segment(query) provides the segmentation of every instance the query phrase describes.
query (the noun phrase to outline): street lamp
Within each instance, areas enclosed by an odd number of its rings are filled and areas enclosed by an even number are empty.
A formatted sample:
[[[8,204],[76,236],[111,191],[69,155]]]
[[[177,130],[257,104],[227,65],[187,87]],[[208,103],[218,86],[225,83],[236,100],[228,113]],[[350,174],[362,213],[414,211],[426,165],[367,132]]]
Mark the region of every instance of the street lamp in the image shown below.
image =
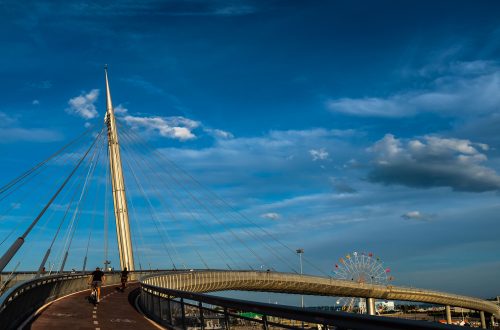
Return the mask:
[[[301,276],[303,274],[302,257],[303,252],[304,254],[304,249],[302,248],[300,248],[296,250],[296,253],[299,255],[300,271]],[[304,299],[302,294],[301,297],[301,307],[304,308]]]

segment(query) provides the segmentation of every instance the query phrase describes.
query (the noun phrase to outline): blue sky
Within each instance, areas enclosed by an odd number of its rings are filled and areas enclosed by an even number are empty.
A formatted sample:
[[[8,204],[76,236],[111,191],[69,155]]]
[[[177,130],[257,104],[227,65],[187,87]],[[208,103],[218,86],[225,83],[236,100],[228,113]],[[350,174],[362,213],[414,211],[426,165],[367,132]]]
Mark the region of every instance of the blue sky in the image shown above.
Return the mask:
[[[2,180],[4,184],[91,126],[101,127],[105,109],[103,65],[108,63],[113,100],[124,131],[143,136],[151,146],[176,163],[238,210],[293,248],[304,247],[306,259],[328,273],[338,258],[352,251],[369,251],[381,256],[393,271],[397,284],[430,288],[486,297],[500,294],[499,226],[500,146],[497,130],[500,119],[500,44],[499,3],[492,1],[191,1],[58,2],[0,2],[1,77],[0,140]],[[140,195],[131,175],[126,176],[131,198]],[[0,234],[4,237],[17,220],[6,218]],[[130,147],[123,146],[132,155],[141,151],[130,139]],[[150,245],[156,244],[152,222],[143,228],[151,230]],[[183,223],[183,234],[172,232],[175,240],[191,230]],[[24,268],[34,268],[37,262],[28,258]],[[85,244],[86,231],[75,234]],[[45,250],[45,239],[39,238],[40,251]],[[95,251],[95,260],[99,260],[101,251]],[[290,255],[291,262],[297,264],[296,256]],[[272,256],[263,257],[272,265]]]

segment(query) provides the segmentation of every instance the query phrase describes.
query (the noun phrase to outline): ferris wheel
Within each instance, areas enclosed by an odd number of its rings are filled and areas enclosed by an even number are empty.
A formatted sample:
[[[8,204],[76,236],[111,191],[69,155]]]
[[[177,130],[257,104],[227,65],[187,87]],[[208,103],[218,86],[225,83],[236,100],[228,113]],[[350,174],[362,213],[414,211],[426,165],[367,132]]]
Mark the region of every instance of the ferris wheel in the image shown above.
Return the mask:
[[[334,276],[337,279],[352,281],[358,283],[375,284],[386,285],[393,280],[393,276],[390,275],[391,269],[385,266],[380,258],[372,253],[357,252],[353,252],[343,257],[341,257],[335,265],[333,270]],[[336,300],[336,306],[343,311],[351,312],[366,313],[366,303],[364,298],[348,297],[341,297]]]

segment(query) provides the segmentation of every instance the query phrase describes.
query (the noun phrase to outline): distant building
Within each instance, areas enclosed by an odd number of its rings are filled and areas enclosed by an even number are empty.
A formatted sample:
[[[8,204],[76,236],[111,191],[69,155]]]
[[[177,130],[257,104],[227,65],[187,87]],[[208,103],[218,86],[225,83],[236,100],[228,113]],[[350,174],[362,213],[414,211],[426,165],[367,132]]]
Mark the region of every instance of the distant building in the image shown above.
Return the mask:
[[[375,303],[375,307],[376,311],[394,311],[395,309],[395,305],[394,301],[384,301],[376,300]],[[366,312],[366,300],[362,298],[359,302],[357,307],[358,307],[360,311]]]
[[[395,305],[394,301],[376,301],[375,304],[376,310],[390,311],[394,311],[395,309]]]

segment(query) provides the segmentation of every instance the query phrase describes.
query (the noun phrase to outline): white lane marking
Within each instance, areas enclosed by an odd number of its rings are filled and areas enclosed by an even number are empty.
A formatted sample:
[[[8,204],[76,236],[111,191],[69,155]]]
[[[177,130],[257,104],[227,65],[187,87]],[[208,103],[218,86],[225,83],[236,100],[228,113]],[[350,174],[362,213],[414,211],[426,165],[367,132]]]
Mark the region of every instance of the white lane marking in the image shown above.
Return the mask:
[[[93,321],[94,326],[95,325],[98,325],[99,324],[98,321]]]
[[[96,310],[95,311],[94,309],[93,314],[96,314]]]
[[[97,318],[97,315],[92,315],[93,318]]]

